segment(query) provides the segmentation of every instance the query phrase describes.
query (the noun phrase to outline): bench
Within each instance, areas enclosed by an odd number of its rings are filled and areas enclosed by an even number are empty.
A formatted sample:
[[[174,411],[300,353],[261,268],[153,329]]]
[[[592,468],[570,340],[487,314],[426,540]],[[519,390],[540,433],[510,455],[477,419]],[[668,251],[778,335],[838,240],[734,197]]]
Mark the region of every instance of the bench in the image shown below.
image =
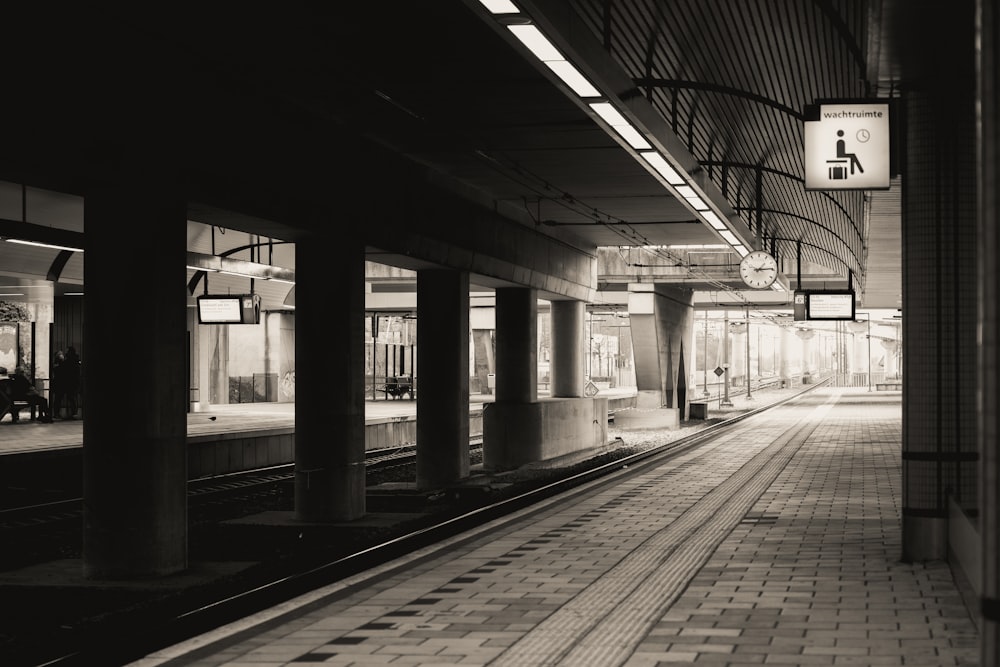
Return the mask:
[[[408,394],[412,400],[413,396],[412,379],[408,376],[388,377],[385,384],[378,388],[379,391],[383,391],[386,395],[387,400],[390,395],[394,400]]]
[[[15,423],[19,421],[20,411],[26,408],[30,409],[30,419],[36,420],[36,407],[23,400],[13,400],[4,392],[0,390],[0,422],[8,413],[11,417],[11,422]]]

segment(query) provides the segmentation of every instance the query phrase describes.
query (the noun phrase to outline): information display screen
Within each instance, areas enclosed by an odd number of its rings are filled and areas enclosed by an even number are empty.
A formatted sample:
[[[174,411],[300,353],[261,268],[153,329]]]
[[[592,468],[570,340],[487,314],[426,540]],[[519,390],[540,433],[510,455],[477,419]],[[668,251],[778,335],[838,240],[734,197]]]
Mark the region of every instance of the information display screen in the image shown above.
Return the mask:
[[[199,324],[254,324],[259,323],[260,295],[204,295],[197,298]]]
[[[851,291],[827,292],[811,292],[806,295],[806,320],[846,320],[853,321],[855,317],[855,293]]]

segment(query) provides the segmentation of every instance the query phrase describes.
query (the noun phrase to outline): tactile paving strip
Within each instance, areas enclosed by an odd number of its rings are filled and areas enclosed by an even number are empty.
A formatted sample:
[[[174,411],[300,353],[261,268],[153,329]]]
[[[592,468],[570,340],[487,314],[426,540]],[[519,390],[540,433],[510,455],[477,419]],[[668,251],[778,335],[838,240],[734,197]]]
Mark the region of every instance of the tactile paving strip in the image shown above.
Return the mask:
[[[620,563],[529,632],[490,664],[497,667],[553,664],[610,666],[623,664],[651,627],[683,590],[699,569],[778,475],[833,404],[827,402],[787,431],[725,481],[699,500],[680,517],[662,530],[651,536],[643,546],[632,551]]]

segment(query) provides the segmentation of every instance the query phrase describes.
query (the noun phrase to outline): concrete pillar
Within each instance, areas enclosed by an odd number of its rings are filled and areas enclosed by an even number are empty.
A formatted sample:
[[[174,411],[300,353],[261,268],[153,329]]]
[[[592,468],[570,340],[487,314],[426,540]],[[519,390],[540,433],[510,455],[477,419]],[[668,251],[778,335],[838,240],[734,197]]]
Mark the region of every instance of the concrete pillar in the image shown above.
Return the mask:
[[[980,540],[979,603],[980,665],[1000,665],[1000,502],[1000,371],[1000,229],[1000,201],[997,194],[1000,187],[1000,91],[996,75],[1000,68],[1000,10],[995,3],[980,0],[979,40],[981,45],[979,66],[980,120],[978,143],[981,152],[978,170],[980,184],[978,231],[979,248],[977,273],[979,325],[980,337],[976,367],[979,398],[977,441],[980,458],[978,499]]]
[[[330,522],[358,519],[365,514],[364,375],[364,251],[362,243],[339,233],[336,238],[318,235],[297,240],[295,253],[296,269],[295,353],[296,357],[295,464],[295,517],[301,521]]]
[[[584,386],[584,361],[585,337],[584,322],[586,309],[584,302],[566,300],[551,302],[551,363],[550,367],[551,385],[551,397],[582,397]]]
[[[476,307],[470,309],[470,325],[473,350],[473,366],[472,375],[476,380],[478,392],[484,394],[492,394],[494,389],[489,386],[491,379],[495,382],[495,351],[494,344],[495,320],[495,307]]]
[[[813,349],[812,342],[815,336],[815,332],[808,329],[800,329],[795,332],[801,341],[802,367],[803,375],[811,374],[815,367],[813,360]]]
[[[225,325],[204,325],[202,333],[202,337],[207,344],[207,395],[204,400],[211,404],[229,404],[228,382],[229,368],[229,327]]]
[[[420,270],[417,274],[417,302],[418,308],[417,331],[417,366],[421,371],[419,377],[416,430],[416,479],[418,489],[433,489],[459,481],[469,475],[469,274],[463,271],[443,270]]]
[[[983,143],[976,138],[975,0],[957,0],[944,11],[932,3],[919,3],[899,9],[895,29],[901,54],[903,99],[901,107],[905,127],[902,182],[903,324],[904,329],[902,558],[908,562],[948,558],[948,514],[953,507],[976,510],[976,420],[977,316],[977,152]],[[949,49],[927,49],[928,40],[949,45]]]
[[[749,328],[745,322],[740,323],[730,323],[731,336],[730,337],[730,350],[732,354],[732,369],[731,378],[744,378],[741,380],[745,385],[745,378],[749,371],[749,361],[747,357],[747,347],[746,345]]]
[[[791,330],[785,327],[779,327],[779,367],[778,372],[781,379],[787,383],[790,381],[791,371],[791,360],[793,355],[792,346],[792,334]]]
[[[682,418],[686,415],[688,366],[693,359],[694,351],[686,348],[693,335],[694,319],[692,290],[645,283],[629,284],[629,314],[636,371],[637,393],[637,407],[646,408],[666,407],[680,409]]]
[[[201,391],[203,375],[201,371],[201,357],[202,351],[200,326],[196,308],[186,307],[187,350],[189,350],[188,369],[189,387],[188,392],[188,412],[197,412],[201,410]]]
[[[153,182],[119,187],[98,185],[85,194],[86,258],[84,274],[86,284],[83,377],[88,396],[83,431],[84,520],[83,525],[83,574],[90,579],[140,579],[176,573],[187,568],[187,448],[188,367],[186,321],[186,203],[169,189]]]
[[[894,341],[881,340],[881,345],[884,352],[884,366],[886,379],[897,377],[898,370],[896,356],[897,358],[898,343]]]
[[[497,364],[496,397],[497,402],[532,403],[537,401],[537,291],[530,288],[497,288],[496,293],[496,360]]]

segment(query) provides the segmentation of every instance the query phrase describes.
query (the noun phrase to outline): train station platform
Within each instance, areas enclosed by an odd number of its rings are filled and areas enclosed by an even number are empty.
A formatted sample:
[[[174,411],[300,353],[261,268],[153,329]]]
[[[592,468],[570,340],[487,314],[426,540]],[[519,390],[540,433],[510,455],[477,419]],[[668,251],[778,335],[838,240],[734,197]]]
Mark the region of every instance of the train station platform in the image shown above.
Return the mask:
[[[202,438],[215,435],[228,435],[294,428],[295,403],[262,402],[212,405],[203,410],[187,414],[187,438]],[[26,415],[13,424],[7,416],[0,423],[0,455],[83,446],[83,419],[67,420],[57,419],[50,423],[30,420]],[[396,400],[365,400],[365,424],[370,426],[386,420],[411,420],[416,418],[417,402],[404,397]],[[602,388],[600,395],[609,397],[609,403],[619,402],[635,396],[635,387]],[[487,394],[471,394],[470,399],[470,414],[480,413],[484,404],[492,402],[494,396]]]
[[[962,665],[978,665],[978,629],[946,562],[901,563],[901,394],[819,387],[780,407],[747,418],[711,442],[667,460],[620,470],[612,481],[593,482],[525,510],[140,659],[132,667],[325,664],[330,665],[631,665]],[[646,441],[657,438],[653,432],[620,435]]]

